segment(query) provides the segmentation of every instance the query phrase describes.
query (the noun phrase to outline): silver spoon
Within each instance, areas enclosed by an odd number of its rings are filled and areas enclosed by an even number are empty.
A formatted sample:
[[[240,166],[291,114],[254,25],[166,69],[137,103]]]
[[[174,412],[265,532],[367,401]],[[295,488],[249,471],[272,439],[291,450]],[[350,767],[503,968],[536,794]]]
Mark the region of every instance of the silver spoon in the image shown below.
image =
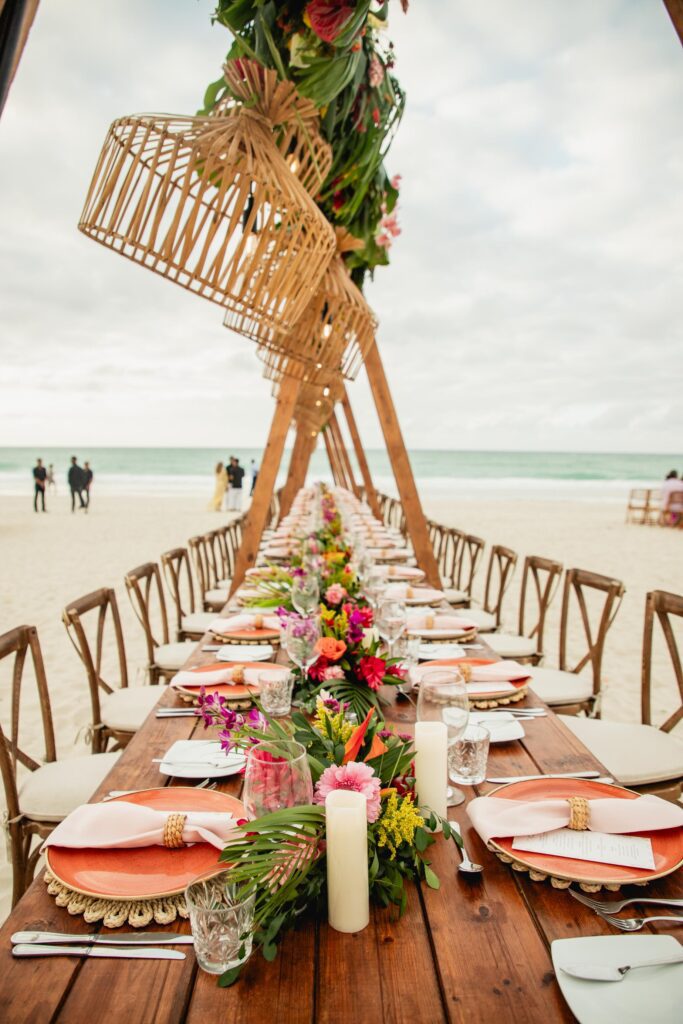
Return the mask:
[[[458,846],[461,858],[461,862],[458,866],[458,871],[467,874],[478,874],[483,872],[483,866],[472,861],[469,857],[466,851],[461,831],[458,823],[454,821],[448,822],[457,832],[460,837],[462,845]]]

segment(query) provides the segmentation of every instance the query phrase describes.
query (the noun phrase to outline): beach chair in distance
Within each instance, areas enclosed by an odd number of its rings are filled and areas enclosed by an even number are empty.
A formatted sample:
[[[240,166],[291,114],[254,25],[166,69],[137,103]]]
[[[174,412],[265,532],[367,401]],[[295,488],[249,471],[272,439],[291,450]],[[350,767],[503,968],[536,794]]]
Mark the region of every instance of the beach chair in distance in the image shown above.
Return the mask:
[[[158,691],[148,686],[129,687],[124,638],[114,589],[102,588],[68,604],[61,615],[69,637],[85,669],[90,691],[92,711],[91,744],[93,753],[104,753],[111,741],[115,750],[125,747],[157,702],[159,695]],[[105,652],[104,643],[109,627],[113,634],[115,645],[115,680],[109,682],[103,677]],[[95,637],[92,645],[87,635],[93,619]]]
[[[600,717],[600,700],[602,680],[602,665],[605,640],[622,602],[625,588],[620,580],[573,567],[565,573],[560,625],[559,668],[531,667],[531,687],[546,704],[572,714],[578,714],[583,711],[595,717]],[[586,646],[586,652],[574,662],[573,668],[569,666],[569,632],[570,612],[575,605],[578,609],[583,640]],[[600,608],[597,625],[591,623],[591,615],[588,606],[589,594]],[[588,666],[591,670],[590,675],[582,671]]]
[[[176,548],[162,554],[160,558],[163,575],[172,600],[175,615],[176,635],[177,640],[198,639],[204,634],[215,617],[215,613],[211,612],[197,611],[195,601],[195,591],[189,554],[186,548]]]
[[[467,611],[467,618],[476,623],[478,632],[487,633],[493,632],[500,627],[502,620],[502,610],[504,598],[508,589],[514,573],[518,557],[516,553],[510,549],[501,545],[493,545],[490,552],[484,591],[483,606],[480,610],[469,607]]]
[[[663,591],[654,591],[647,594],[645,606],[641,685],[641,724],[560,716],[565,724],[623,785],[645,792],[653,792],[675,802],[681,794],[683,779],[683,744],[671,732],[683,719],[683,671],[673,624],[683,625],[683,596]],[[661,627],[678,691],[679,706],[658,726],[652,725],[652,660],[653,640],[657,623]]]
[[[168,680],[181,668],[194,652],[196,645],[193,641],[170,642],[168,620],[160,570],[156,563],[150,562],[141,565],[128,572],[125,577],[126,590],[134,612],[143,629],[147,651],[147,670],[151,684],[156,684],[162,679]]]
[[[209,534],[189,538],[188,547],[202,600],[203,610],[208,611],[220,611],[228,601],[229,593],[228,587],[219,587],[213,537]]]
[[[649,493],[648,505],[646,523],[648,525],[659,525],[661,516],[662,500],[662,495],[660,490],[656,489],[652,489]]]
[[[651,489],[635,488],[630,490],[627,506],[625,522],[630,523],[644,524],[648,522],[649,516]]]
[[[544,653],[544,636],[546,619],[549,608],[559,588],[564,565],[556,561],[539,556],[530,555],[525,558],[521,584],[517,635],[503,632],[495,632],[487,635],[487,644],[502,658],[510,658],[535,665],[541,661]],[[528,628],[530,606],[536,609],[532,627]]]
[[[87,802],[117,761],[119,753],[81,754],[58,761],[50,700],[42,653],[36,627],[23,625],[0,636],[0,670],[11,661],[11,690],[8,705],[10,723],[6,733],[0,722],[0,771],[3,781],[7,811],[6,830],[13,873],[12,906],[16,904],[33,879],[43,840],[48,837],[56,825],[78,806]],[[39,701],[43,729],[44,751],[38,759],[19,747],[21,698],[26,664],[31,664]],[[36,837],[41,841],[32,849]]]

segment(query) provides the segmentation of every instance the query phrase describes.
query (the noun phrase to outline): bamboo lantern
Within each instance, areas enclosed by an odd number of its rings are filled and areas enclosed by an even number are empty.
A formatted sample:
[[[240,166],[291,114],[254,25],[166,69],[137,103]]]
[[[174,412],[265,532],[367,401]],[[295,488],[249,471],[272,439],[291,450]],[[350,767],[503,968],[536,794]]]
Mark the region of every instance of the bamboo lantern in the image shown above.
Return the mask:
[[[310,304],[335,251],[335,234],[301,183],[296,179],[277,148],[266,107],[262,104],[249,107],[238,106],[225,117],[188,117],[168,115],[134,115],[115,121],[109,129],[87,196],[79,228],[90,237],[192,291],[269,330],[289,331]],[[287,117],[282,101],[274,112],[283,124]],[[290,96],[290,115],[295,118],[294,104]]]
[[[339,371],[348,379],[354,379],[375,336],[376,321],[373,313],[360,291],[352,281],[342,258],[342,253],[362,246],[363,242],[341,229],[336,229],[337,256],[332,260],[312,301],[295,327],[288,333],[274,329],[262,321],[247,317],[236,318],[228,312],[224,321],[225,325],[259,342],[259,355],[273,374],[283,373],[301,377],[300,366],[308,367],[308,373],[319,370]],[[266,351],[275,355],[265,357]]]
[[[331,147],[320,135],[318,111],[313,103],[299,94],[292,82],[279,79],[276,70],[266,68],[256,61],[240,58],[224,64],[224,76],[233,96],[218,103],[211,116],[223,116],[231,111],[237,99],[248,106],[258,103],[266,109],[273,125],[275,142],[279,151],[295,176],[312,196],[317,196],[331,168],[333,156]]]

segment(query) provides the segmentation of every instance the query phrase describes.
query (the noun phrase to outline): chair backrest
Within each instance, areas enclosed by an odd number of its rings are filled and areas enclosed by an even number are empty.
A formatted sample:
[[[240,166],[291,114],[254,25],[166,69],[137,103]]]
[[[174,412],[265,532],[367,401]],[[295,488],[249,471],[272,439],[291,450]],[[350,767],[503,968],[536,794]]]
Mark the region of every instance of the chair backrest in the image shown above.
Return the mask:
[[[564,566],[556,561],[533,555],[525,557],[520,595],[518,634],[536,640],[537,652],[542,655],[544,648],[544,632],[547,613],[551,603],[558,589]],[[532,627],[526,633],[525,626],[528,621],[527,608],[529,595],[531,598],[531,604],[535,609],[536,618]]]
[[[669,732],[683,719],[683,668],[676,638],[670,618],[675,617],[683,621],[683,596],[663,591],[654,591],[647,594],[646,599],[642,667],[641,708],[642,720],[644,724],[652,725],[652,706],[651,693],[653,641],[655,620],[660,624],[672,666],[680,697],[680,705],[659,727],[662,731]]]
[[[474,535],[465,534],[461,542],[461,554],[458,562],[457,575],[455,582],[457,589],[463,590],[471,597],[474,582],[485,547],[485,541],[481,538]]]
[[[564,584],[560,626],[559,669],[579,673],[590,662],[593,675],[593,692],[596,696],[600,691],[602,662],[606,636],[620,607],[625,591],[624,584],[619,580],[584,570],[573,568],[566,571]],[[569,665],[568,653],[569,639],[568,631],[570,610],[573,597],[576,601],[580,614],[581,630],[586,646],[586,652],[573,666]],[[597,629],[591,625],[591,617],[588,607],[587,596],[591,592],[602,607],[598,617]]]
[[[465,533],[455,528],[448,528],[442,544],[439,562],[439,571],[443,582],[448,586],[456,587],[458,577],[464,549]]]
[[[156,563],[147,562],[128,572],[125,577],[126,590],[134,612],[144,631],[149,664],[154,664],[156,647],[169,643],[168,620],[160,570]]]
[[[501,625],[503,600],[512,579],[516,565],[518,556],[514,551],[501,545],[493,545],[490,553],[485,584],[483,605],[485,612],[495,615],[497,627]]]
[[[72,602],[63,610],[62,618],[68,634],[85,668],[90,690],[93,718],[93,727],[101,727],[100,690],[108,694],[119,687],[124,688],[128,686],[128,676],[124,640],[119,611],[114,590],[110,588],[102,588]],[[105,652],[104,641],[109,617],[116,645],[116,662],[118,679],[114,682],[108,682],[103,678]],[[94,634],[94,645],[89,640],[84,619],[90,620],[95,615]]]
[[[183,617],[196,611],[194,586],[189,555],[186,548],[176,548],[162,554],[160,559],[164,577],[174,606],[177,630],[181,630]]]
[[[231,576],[232,568],[230,549],[230,543],[228,537],[228,526],[226,525],[212,531],[214,552],[215,552],[217,575],[219,579],[224,579]]]
[[[6,732],[0,723],[0,766],[6,797],[8,819],[12,820],[20,815],[17,781],[18,764],[31,771],[39,767],[41,762],[52,762],[56,760],[56,751],[50,702],[43,659],[36,628],[32,626],[20,626],[0,636],[0,662],[13,657],[11,669],[10,723]],[[20,716],[22,681],[27,658],[30,654],[39,699],[45,746],[44,756],[39,762],[20,748]]]
[[[218,578],[216,562],[216,554],[214,546],[214,539],[210,533],[189,538],[188,545],[196,578],[198,582],[200,591],[200,599],[203,603],[204,595],[207,591],[215,588]]]

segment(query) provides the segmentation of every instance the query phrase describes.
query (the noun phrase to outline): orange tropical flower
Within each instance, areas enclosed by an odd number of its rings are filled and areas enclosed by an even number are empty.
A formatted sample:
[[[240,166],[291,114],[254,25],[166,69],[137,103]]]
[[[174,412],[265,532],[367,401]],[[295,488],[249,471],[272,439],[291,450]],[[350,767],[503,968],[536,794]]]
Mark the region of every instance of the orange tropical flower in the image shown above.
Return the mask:
[[[320,655],[331,661],[337,661],[343,656],[347,649],[347,645],[343,641],[330,637],[322,637],[317,641],[316,648]]]

